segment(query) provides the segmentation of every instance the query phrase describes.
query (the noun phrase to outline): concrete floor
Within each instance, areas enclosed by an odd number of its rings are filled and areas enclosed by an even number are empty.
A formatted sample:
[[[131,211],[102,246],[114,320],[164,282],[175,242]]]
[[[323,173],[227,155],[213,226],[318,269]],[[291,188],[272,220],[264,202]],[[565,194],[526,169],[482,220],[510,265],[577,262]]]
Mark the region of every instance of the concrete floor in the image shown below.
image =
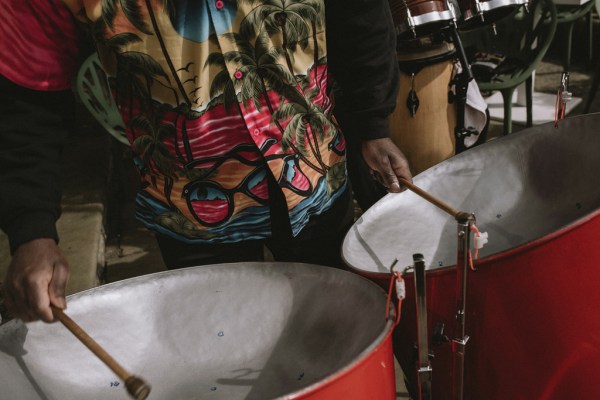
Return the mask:
[[[69,285],[69,293],[74,293],[104,283],[114,282],[136,276],[166,270],[153,236],[133,218],[133,192],[125,190],[115,191],[115,176],[107,176],[106,170],[121,170],[116,185],[127,184],[131,166],[119,167],[117,163],[128,161],[118,158],[123,154],[118,143],[112,140],[87,116],[83,114],[79,116],[81,128],[73,142],[72,150],[67,153],[65,204],[65,209],[59,225],[62,246],[71,262],[72,276]],[[558,43],[552,47],[544,61],[536,71],[535,90],[541,92],[555,94],[560,80],[563,46]],[[594,70],[592,62],[585,57],[585,52],[574,47],[572,65],[570,69],[571,89],[574,96],[586,99]],[[9,261],[6,238],[0,233],[0,280],[4,277]],[[397,399],[409,398],[402,380],[402,375],[397,373]],[[498,122],[490,122],[489,140],[502,134],[502,125]],[[592,103],[592,112],[600,112],[600,94]],[[582,103],[572,111],[570,115],[582,114]],[[579,27],[575,31],[574,43],[578,43],[577,34],[584,35]],[[513,131],[517,132],[524,127],[515,124]]]

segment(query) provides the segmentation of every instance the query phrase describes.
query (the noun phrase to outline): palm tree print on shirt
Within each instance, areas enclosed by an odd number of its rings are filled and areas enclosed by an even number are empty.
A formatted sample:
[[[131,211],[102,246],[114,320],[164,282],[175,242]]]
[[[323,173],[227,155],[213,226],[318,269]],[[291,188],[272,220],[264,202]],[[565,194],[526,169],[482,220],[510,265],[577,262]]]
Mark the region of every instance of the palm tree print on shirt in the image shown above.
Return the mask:
[[[253,160],[262,154],[281,183],[298,195],[290,207],[311,196],[324,177],[330,195],[346,182],[342,151],[333,151],[331,144],[340,134],[330,120],[330,103],[324,91],[327,70],[325,48],[319,49],[319,43],[324,43],[323,0],[222,0],[234,23],[228,29],[226,20],[217,21],[223,14],[206,19],[213,24],[205,41],[192,44],[173,37],[178,7],[188,7],[184,2],[153,0],[108,0],[103,2],[102,17],[96,24],[116,65],[110,81],[126,121],[134,152],[138,155],[153,187],[152,197],[162,192],[164,204],[173,210],[181,209],[186,220],[195,219],[194,226],[215,226],[226,222],[246,208],[234,209],[238,202],[229,202],[232,191],[250,196],[257,206],[262,206],[262,197],[251,193],[263,191],[262,180],[252,181],[253,190],[243,189],[241,174],[237,186],[219,186],[222,178],[218,166],[248,157]],[[234,146],[214,156],[219,160],[209,162],[198,148],[200,138],[210,143],[225,143],[235,140],[228,129],[244,129],[244,119],[250,133],[244,144],[255,145],[253,152],[244,151],[237,154]],[[179,217],[162,212],[171,230],[174,224],[190,233],[190,228]],[[169,43],[178,39],[194,51],[187,53],[179,51],[171,57]],[[201,201],[218,210],[213,219],[198,216]],[[258,124],[265,137],[253,137],[252,124]],[[236,114],[242,123],[226,124],[222,118],[229,118]],[[199,8],[213,12],[214,4],[202,1]],[[195,202],[182,190],[193,188]],[[146,54],[142,42],[155,46]],[[262,119],[248,116],[251,112],[268,117]],[[216,128],[224,137],[206,130]],[[217,188],[226,196],[215,195]],[[184,211],[180,200],[188,203]]]

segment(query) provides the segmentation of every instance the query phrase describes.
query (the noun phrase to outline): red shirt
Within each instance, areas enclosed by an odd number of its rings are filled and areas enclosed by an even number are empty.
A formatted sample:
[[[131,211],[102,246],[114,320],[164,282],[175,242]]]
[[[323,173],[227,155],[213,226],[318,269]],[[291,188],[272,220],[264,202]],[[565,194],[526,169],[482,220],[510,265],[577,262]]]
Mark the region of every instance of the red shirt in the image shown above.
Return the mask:
[[[60,0],[6,0],[10,4],[3,7],[0,13],[0,74],[17,84],[30,89],[56,91],[69,89],[76,71],[79,52],[81,33],[71,12]]]

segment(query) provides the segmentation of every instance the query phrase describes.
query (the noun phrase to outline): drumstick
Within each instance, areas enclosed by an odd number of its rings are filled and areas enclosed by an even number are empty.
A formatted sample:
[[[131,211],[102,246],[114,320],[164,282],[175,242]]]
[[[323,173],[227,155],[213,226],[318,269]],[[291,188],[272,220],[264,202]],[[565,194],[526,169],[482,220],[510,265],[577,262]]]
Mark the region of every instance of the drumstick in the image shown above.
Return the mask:
[[[454,217],[457,220],[467,220],[472,217],[472,214],[467,213],[456,209],[451,207],[427,192],[410,182],[403,178],[399,177],[399,181],[406,187],[423,198]]]
[[[57,319],[103,362],[125,383],[128,393],[137,400],[142,400],[146,399],[150,392],[150,386],[145,383],[141,378],[130,374],[120,365],[93,339],[76,323],[60,309],[50,305],[54,316]]]

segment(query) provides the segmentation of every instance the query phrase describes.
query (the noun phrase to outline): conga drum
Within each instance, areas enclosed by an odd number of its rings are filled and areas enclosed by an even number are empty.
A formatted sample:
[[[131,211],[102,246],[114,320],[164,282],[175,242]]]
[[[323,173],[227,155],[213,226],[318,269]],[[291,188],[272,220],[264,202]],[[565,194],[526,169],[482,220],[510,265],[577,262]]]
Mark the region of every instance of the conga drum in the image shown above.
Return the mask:
[[[478,230],[489,232],[489,243],[479,251],[479,259],[474,261],[475,270],[467,273],[465,327],[469,339],[465,346],[464,373],[464,398],[473,400],[536,399],[600,399],[598,367],[600,363],[599,269],[600,255],[600,188],[598,184],[600,137],[598,130],[600,114],[589,114],[562,120],[557,129],[551,124],[537,126],[481,145],[441,163],[413,178],[417,186],[455,208],[475,213]],[[457,311],[457,223],[454,218],[411,191],[387,195],[363,214],[347,234],[343,244],[343,255],[349,267],[387,287],[390,266],[396,258],[400,267],[412,265],[412,254],[422,253],[427,263],[426,277],[429,341],[435,355],[431,362],[433,371],[433,399],[452,399],[453,375],[453,352],[446,340],[460,337],[455,316]],[[402,319],[394,337],[394,351],[413,390],[415,386],[415,306],[412,273],[406,273],[407,296],[402,306]],[[433,331],[436,326],[445,328],[442,335]]]
[[[449,26],[456,16],[446,0],[389,0],[389,3],[393,18],[399,38],[404,39],[413,39],[431,34]]]
[[[506,17],[528,3],[528,0],[457,0],[461,15],[458,21],[458,27],[462,30],[467,30],[477,28],[494,23]]]
[[[191,268],[148,275],[102,286],[68,297],[68,315],[125,368],[143,378],[151,387],[149,399],[174,400],[209,399],[233,400],[240,399],[329,399],[371,399],[394,400],[396,396],[391,334],[394,322],[385,320],[387,294],[372,282],[348,271],[306,264],[280,263],[237,263]],[[115,375],[60,324],[24,323],[14,320],[0,326],[0,398],[9,400],[128,399],[128,395]]]
[[[450,42],[431,40],[432,36],[415,41],[399,42],[398,59],[400,70],[400,83],[395,110],[390,116],[390,137],[402,151],[409,162],[412,173],[416,174],[454,155],[455,147],[456,106],[449,101],[449,92],[454,70],[455,49]]]

